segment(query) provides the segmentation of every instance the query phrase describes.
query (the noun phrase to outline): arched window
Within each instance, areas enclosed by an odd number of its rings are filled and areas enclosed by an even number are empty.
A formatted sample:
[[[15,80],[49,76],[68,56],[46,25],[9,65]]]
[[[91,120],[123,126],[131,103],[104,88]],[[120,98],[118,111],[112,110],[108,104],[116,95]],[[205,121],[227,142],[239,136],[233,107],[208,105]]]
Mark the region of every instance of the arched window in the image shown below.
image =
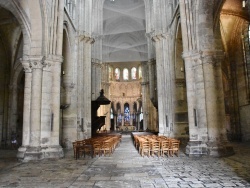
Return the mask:
[[[130,104],[126,103],[124,105],[124,122],[125,124],[129,124],[130,122],[130,112],[129,105]]]
[[[143,120],[143,114],[142,109],[141,107],[140,119],[140,121]]]
[[[110,119],[113,119],[114,118],[113,113],[113,111],[111,107],[110,114]]]
[[[128,80],[129,76],[128,70],[129,69],[125,68],[123,70],[123,80]]]
[[[138,71],[139,77],[137,78],[142,79],[142,71],[141,66],[139,66],[139,70]]]
[[[120,70],[121,69],[117,68],[115,70],[115,80],[120,80]]]
[[[113,80],[113,68],[109,66],[109,81]]]
[[[131,70],[131,76],[132,80],[136,80],[137,78],[137,70],[134,66]]]

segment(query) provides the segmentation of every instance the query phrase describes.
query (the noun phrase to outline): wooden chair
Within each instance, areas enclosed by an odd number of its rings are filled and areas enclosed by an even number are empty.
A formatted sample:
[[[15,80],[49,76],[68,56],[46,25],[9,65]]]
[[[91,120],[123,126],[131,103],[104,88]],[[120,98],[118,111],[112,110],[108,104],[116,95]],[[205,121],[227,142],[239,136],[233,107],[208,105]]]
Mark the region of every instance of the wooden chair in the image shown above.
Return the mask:
[[[99,155],[100,156],[101,156],[101,152],[102,144],[101,142],[96,141],[94,142],[93,143],[93,156]]]
[[[140,145],[140,152],[141,156],[145,157],[144,156],[145,152],[149,158],[150,154],[150,145],[149,141],[142,141]]]
[[[170,140],[162,140],[161,143],[161,156],[164,156],[166,153],[169,158],[170,150]]]
[[[160,142],[155,140],[156,141],[152,141],[150,142],[150,146],[151,156],[154,156],[155,152],[156,153],[158,157],[162,154],[160,154],[161,152]]]
[[[108,155],[110,156],[112,152],[112,144],[109,142],[104,142],[101,148],[102,153],[103,151],[104,156],[106,156],[106,154],[110,154]]]
[[[171,140],[170,154],[173,158],[174,153],[175,154],[177,155],[178,158],[179,150],[180,141],[178,140]]]

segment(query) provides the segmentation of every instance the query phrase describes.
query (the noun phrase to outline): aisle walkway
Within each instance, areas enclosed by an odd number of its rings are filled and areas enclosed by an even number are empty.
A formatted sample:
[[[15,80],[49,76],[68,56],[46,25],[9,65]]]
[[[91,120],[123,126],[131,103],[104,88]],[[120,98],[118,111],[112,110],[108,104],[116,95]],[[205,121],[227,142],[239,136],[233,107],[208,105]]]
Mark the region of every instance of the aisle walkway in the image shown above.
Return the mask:
[[[195,158],[190,158],[181,153],[179,157],[162,158],[154,157],[146,157],[142,158],[134,147],[131,140],[130,135],[123,135],[121,145],[115,151],[111,157],[96,157],[92,159],[91,157],[82,158],[77,161],[73,159],[73,154],[71,150],[67,152],[65,158],[60,160],[46,160],[35,162],[20,163],[15,160],[13,150],[9,151],[0,150],[0,187],[22,187],[26,188],[33,187],[60,187],[107,188],[160,188],[171,187],[169,188],[179,187],[183,188],[188,187],[250,187],[250,146],[246,144],[236,144],[236,155],[226,158],[211,158],[207,157]]]

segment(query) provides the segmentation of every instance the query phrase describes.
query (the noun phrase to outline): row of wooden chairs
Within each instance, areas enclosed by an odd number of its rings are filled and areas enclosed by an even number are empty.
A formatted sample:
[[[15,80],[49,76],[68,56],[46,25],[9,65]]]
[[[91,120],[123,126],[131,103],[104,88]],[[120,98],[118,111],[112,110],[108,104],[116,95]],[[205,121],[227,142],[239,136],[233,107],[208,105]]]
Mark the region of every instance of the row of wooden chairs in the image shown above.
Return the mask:
[[[160,156],[165,156],[165,153],[168,157],[171,156],[173,157],[174,155],[178,156],[179,155],[179,151],[180,141],[176,139],[170,138],[168,138],[164,136],[149,135],[145,136],[141,136],[135,135],[134,138],[134,142],[136,149],[138,149],[139,152],[141,156],[147,155],[148,157],[150,156],[154,156],[155,154],[159,157]]]
[[[121,140],[121,136],[119,135],[106,135],[108,136],[104,136],[89,138],[90,139],[79,140],[72,142],[73,146],[74,156],[75,159],[77,159],[82,156],[88,154],[95,158],[96,155],[100,156],[103,154],[104,156],[108,155],[110,156],[114,151],[116,147],[118,147]]]

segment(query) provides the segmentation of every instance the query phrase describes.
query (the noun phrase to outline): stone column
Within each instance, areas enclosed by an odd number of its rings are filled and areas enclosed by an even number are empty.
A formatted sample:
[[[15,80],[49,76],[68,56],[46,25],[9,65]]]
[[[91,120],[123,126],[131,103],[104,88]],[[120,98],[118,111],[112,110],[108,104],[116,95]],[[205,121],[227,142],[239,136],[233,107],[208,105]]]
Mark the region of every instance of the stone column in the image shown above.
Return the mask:
[[[225,121],[224,102],[221,71],[220,65],[221,61],[222,51],[210,50],[206,50],[198,52],[198,37],[195,28],[197,27],[194,21],[193,2],[190,0],[180,0],[180,8],[182,32],[183,44],[183,57],[185,61],[186,80],[189,122],[189,129],[190,139],[186,149],[186,153],[191,156],[202,155],[220,156],[229,154],[233,152],[232,148],[227,146],[225,143]],[[212,28],[209,26],[213,25],[213,19],[206,19],[213,13],[211,9],[206,9],[205,0],[203,4],[205,10],[207,11],[202,10],[201,13],[204,18],[201,22],[197,23],[201,25],[205,28]],[[203,35],[210,38],[216,36],[207,30],[203,30],[206,31]],[[211,42],[205,41],[206,46],[215,47]]]
[[[152,61],[150,61],[148,62],[149,76],[149,95],[151,100],[155,97],[154,95],[156,86],[155,85],[154,79],[155,81],[154,75],[155,77],[154,70],[154,64],[156,64]]]
[[[25,150],[23,147],[20,148],[18,153],[17,156],[20,160],[37,160],[42,158],[43,156],[40,145],[41,143],[41,112],[42,90],[42,70],[44,65],[44,61],[43,57],[31,57],[29,60],[29,66],[32,70],[32,76],[26,78],[25,79],[25,84],[27,84],[27,86],[25,86],[24,113],[24,122],[23,124],[25,128],[24,133],[28,134],[28,130],[30,128],[29,132],[29,144],[28,142],[28,140],[25,140],[25,144],[26,143],[30,145],[28,145]],[[28,102],[26,98],[27,97],[29,96],[29,83],[30,85],[29,78],[31,77],[31,91],[30,112],[27,116],[26,114],[29,111]],[[26,64],[28,63],[23,63],[24,67],[27,71],[27,67]],[[30,123],[28,120],[28,115],[30,119]],[[29,127],[29,128],[27,127],[26,123],[28,123]],[[28,108],[26,111],[25,107],[27,107]]]
[[[22,142],[22,146],[18,148],[17,158],[20,159],[24,159],[25,153],[30,142],[30,119],[31,101],[31,92],[32,74],[32,70],[28,61],[21,60],[22,66],[24,67],[25,75],[24,95],[23,118],[23,125]]]
[[[149,101],[147,99],[147,95],[148,89],[147,91],[148,83],[149,82],[141,82],[142,92],[142,101],[143,117],[143,130],[146,130],[148,127],[149,117],[148,112],[149,114],[148,103]]]
[[[92,59],[92,73],[91,71],[92,75],[91,74],[92,78],[92,100],[96,100],[99,96],[100,95],[99,93],[102,88],[101,87],[102,83],[101,85],[102,78],[101,63],[100,61],[96,59]],[[106,95],[106,92],[105,93]]]
[[[207,120],[208,140],[207,144],[208,150],[208,154],[212,156],[217,156],[226,155],[230,152],[232,152],[232,148],[227,147],[226,128],[225,129],[226,121],[225,108],[223,90],[222,79],[221,66],[221,62],[224,56],[222,51],[203,51],[202,54],[203,66],[204,76],[205,96]]]
[[[191,156],[192,155],[200,155],[207,154],[207,151],[205,141],[207,140],[206,113],[204,105],[205,104],[204,99],[205,95],[204,91],[203,76],[202,70],[200,68],[201,63],[199,59],[201,54],[197,53],[184,53],[183,56],[185,63],[186,84],[187,90],[188,111],[189,129],[189,134],[190,136],[188,145],[186,147],[186,153]],[[196,98],[196,94],[200,95]],[[199,85],[196,85],[196,81],[197,83]]]
[[[51,145],[54,146],[59,146],[59,135],[60,129],[59,131],[60,119],[60,96],[61,78],[61,65],[63,61],[63,60],[62,56],[52,56],[54,57],[49,57],[51,58],[52,68],[52,83],[51,100],[52,104],[53,122],[54,120],[53,124],[51,136]]]
[[[64,156],[62,148],[59,144],[60,124],[60,99],[61,77],[61,65],[63,60],[62,56],[54,55],[50,55],[45,61],[44,65],[43,82],[43,101],[42,106],[43,106],[42,110],[43,114],[42,120],[41,145],[42,151],[45,158],[60,158]]]
[[[10,134],[13,133],[11,132],[18,133],[16,132],[17,130],[17,115],[18,117],[17,110],[17,105],[18,99],[17,101],[18,96],[16,95],[18,95],[18,91],[16,83],[14,84],[13,84],[9,86],[11,99],[10,104],[11,108],[9,109],[9,113],[12,114],[10,120],[9,119],[10,123],[10,128],[9,126]]]
[[[51,131],[53,128],[53,122],[54,124],[53,117],[53,112],[51,108],[51,101],[52,81],[52,63],[47,60],[45,60],[44,63],[43,71],[42,88],[42,93],[41,112],[41,147],[46,147],[50,145],[51,137]]]
[[[40,58],[38,59],[31,59],[30,61],[30,65],[32,69],[32,85],[31,94],[32,92],[31,99],[31,112],[30,116],[31,122],[31,129],[30,142],[30,146],[35,147],[40,147],[41,125],[41,111],[42,91],[42,75],[43,71],[42,70],[44,66],[44,60]]]
[[[135,115],[137,115],[137,130],[140,130],[140,113],[139,112]]]
[[[84,109],[82,113],[84,118],[84,130],[87,130],[87,133],[86,133],[88,137],[91,137],[91,99],[92,101],[91,88],[91,44],[95,43],[94,42],[94,39],[88,36],[84,35],[81,36],[81,37],[83,44],[83,68],[82,72],[83,76],[83,88],[82,92],[83,96],[83,109]]]
[[[158,34],[160,35],[156,35],[151,39],[155,42],[156,52],[156,60],[157,80],[157,84],[158,102],[159,124],[159,135],[171,136],[171,131],[170,127],[174,126],[173,125],[174,108],[173,105],[173,98],[172,94],[174,93],[173,88],[173,68],[169,58],[169,38],[168,34]]]

